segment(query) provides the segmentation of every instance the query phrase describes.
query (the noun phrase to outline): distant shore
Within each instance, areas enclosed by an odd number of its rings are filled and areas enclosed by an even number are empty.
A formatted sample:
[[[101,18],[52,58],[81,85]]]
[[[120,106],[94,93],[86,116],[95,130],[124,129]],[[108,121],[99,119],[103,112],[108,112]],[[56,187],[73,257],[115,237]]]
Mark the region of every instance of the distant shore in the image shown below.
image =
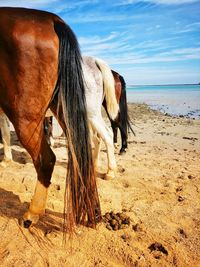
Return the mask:
[[[127,101],[130,103],[144,103],[156,110],[158,110],[164,113],[167,113],[173,116],[183,116],[191,118],[200,118],[200,85],[159,85],[150,86],[139,86],[137,89],[137,86],[129,87],[127,85]]]
[[[127,85],[127,89],[129,87],[133,87],[148,86],[183,86],[181,85],[187,86],[196,85],[200,85],[200,83],[182,83],[184,84],[180,83],[180,84],[178,83],[176,84],[139,84],[131,85]]]

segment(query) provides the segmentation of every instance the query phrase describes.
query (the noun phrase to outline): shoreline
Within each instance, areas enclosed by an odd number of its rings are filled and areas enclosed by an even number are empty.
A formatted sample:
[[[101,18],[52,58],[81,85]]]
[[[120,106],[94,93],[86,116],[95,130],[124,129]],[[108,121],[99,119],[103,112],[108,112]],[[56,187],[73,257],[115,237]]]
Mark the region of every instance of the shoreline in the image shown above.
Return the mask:
[[[160,86],[148,86],[142,86],[141,89],[133,89],[127,86],[127,99],[128,103],[145,103],[154,109],[159,110],[162,112],[171,114],[173,116],[184,116],[192,118],[200,118],[200,86],[198,85],[169,85],[164,86],[160,85]]]
[[[183,117],[193,119],[200,119],[200,109],[193,109],[189,106],[188,108],[182,108],[182,112],[181,112],[179,107],[179,111],[175,111],[170,105],[164,104],[150,104],[143,102],[136,102],[138,101],[132,102],[128,100],[127,102],[129,106],[129,104],[133,104],[146,105],[153,110],[158,111],[165,115],[169,115],[173,117]],[[184,106],[187,104],[183,104]]]

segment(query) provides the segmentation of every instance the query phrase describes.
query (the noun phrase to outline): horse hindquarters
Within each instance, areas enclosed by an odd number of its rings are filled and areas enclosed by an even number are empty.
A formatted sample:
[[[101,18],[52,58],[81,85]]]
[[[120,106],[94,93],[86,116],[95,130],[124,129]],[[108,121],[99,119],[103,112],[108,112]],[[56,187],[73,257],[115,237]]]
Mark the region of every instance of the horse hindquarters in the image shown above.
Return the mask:
[[[100,208],[92,159],[89,139],[87,115],[86,116],[84,88],[81,66],[81,58],[76,38],[71,30],[60,18],[53,14],[41,11],[18,8],[0,8],[0,38],[1,42],[0,49],[1,60],[0,69],[0,104],[13,124],[20,141],[30,154],[33,160],[38,176],[38,181],[33,199],[28,212],[25,216],[25,224],[27,226],[44,210],[46,199],[47,191],[50,181],[55,161],[55,157],[48,145],[43,133],[43,120],[47,109],[51,101],[56,98],[59,102],[59,107],[62,111],[65,127],[65,131],[68,141],[68,166],[67,183],[68,201],[65,206],[67,211],[68,227],[72,230],[74,224],[84,223],[88,222],[94,227],[96,223],[96,213],[100,217]]]
[[[55,156],[49,147],[44,137],[43,128],[43,119],[48,105],[54,90],[57,78],[58,39],[52,26],[49,22],[49,14],[33,10],[12,8],[0,8],[0,37],[1,41],[0,52],[1,57],[0,74],[0,104],[12,123],[15,129],[21,143],[31,156],[38,176],[38,180],[33,198],[30,205],[29,210],[24,216],[24,226],[28,227],[33,222],[35,223],[38,219],[40,214],[44,212],[46,203],[47,192],[55,162]]]

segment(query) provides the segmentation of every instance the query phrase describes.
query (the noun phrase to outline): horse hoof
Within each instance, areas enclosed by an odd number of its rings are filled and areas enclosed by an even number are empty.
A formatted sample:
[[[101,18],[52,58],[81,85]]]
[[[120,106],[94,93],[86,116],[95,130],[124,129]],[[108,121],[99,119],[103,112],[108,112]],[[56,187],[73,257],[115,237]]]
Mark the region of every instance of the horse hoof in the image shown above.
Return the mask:
[[[105,176],[105,180],[111,180],[115,178],[115,172],[114,171],[107,173]]]
[[[122,155],[126,153],[126,151],[123,147],[122,149],[120,149],[119,155]]]
[[[30,220],[24,220],[23,218],[19,218],[18,221],[18,222],[20,226],[28,229],[32,224],[32,221]]]
[[[7,164],[3,161],[1,162],[0,163],[0,167],[5,168],[7,167]]]
[[[26,228],[26,229],[30,228],[31,224],[32,226],[32,221],[27,219],[28,220],[24,220],[24,218],[20,218],[18,221],[20,226]]]
[[[32,225],[38,224],[37,223],[39,219],[39,215],[37,214],[32,213],[29,211],[27,211],[24,215],[22,219],[20,221],[20,225],[26,227],[24,228],[28,228]]]
[[[0,162],[0,166],[4,168],[6,168],[11,162],[12,164],[12,159],[4,159],[4,160]]]
[[[23,222],[24,228],[29,228],[31,226],[32,222],[31,220],[27,220]]]

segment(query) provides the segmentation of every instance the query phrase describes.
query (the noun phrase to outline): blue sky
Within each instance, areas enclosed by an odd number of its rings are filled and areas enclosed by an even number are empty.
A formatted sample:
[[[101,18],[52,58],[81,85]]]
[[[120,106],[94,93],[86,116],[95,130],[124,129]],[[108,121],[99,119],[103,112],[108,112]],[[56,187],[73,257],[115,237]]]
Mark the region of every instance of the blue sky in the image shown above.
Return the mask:
[[[75,33],[79,41],[82,53],[88,55],[95,56],[103,59],[108,62],[111,67],[123,75],[128,85],[135,84],[163,84],[186,83],[196,83],[200,82],[200,0],[145,0],[141,1],[133,0],[81,0],[36,0],[32,1],[22,0],[0,0],[0,6],[19,6],[28,7],[50,11],[60,15],[71,27]]]

